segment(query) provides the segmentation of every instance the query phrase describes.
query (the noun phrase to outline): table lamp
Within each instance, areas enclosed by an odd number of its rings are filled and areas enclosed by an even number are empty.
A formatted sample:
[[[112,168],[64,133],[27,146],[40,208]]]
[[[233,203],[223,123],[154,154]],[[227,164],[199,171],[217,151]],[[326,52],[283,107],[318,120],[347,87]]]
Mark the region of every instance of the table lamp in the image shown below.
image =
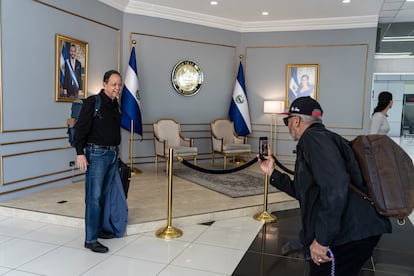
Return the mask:
[[[264,113],[267,113],[272,114],[270,126],[270,141],[272,149],[272,151],[276,156],[276,146],[274,146],[278,143],[274,144],[274,140],[276,140],[276,131],[277,125],[275,128],[275,132],[273,131],[274,127],[273,123],[278,113],[280,113],[284,111],[284,101],[264,101]],[[273,133],[275,133],[275,134],[273,138]]]

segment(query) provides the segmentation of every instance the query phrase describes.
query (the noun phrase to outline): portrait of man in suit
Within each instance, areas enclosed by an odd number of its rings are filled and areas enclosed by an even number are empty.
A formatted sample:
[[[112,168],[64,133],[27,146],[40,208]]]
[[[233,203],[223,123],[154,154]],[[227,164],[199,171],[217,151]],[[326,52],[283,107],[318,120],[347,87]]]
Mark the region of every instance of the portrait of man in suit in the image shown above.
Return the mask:
[[[83,94],[82,91],[82,66],[81,62],[77,58],[77,52],[76,45],[72,44],[70,47],[69,58],[65,60],[64,78],[63,89],[63,96],[70,98],[79,98],[79,94]]]
[[[88,43],[83,41],[56,34],[56,91],[55,97],[56,101],[71,102],[81,99],[85,99],[87,96],[87,77]]]

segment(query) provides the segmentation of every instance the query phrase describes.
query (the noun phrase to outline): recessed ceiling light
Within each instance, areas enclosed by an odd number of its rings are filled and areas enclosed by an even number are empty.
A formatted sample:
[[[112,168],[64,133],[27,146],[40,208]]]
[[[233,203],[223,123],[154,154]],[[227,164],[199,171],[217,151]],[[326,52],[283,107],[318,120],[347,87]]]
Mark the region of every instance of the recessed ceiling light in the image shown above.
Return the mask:
[[[266,16],[269,15],[269,12],[265,11],[261,13],[263,14],[262,15]]]
[[[411,52],[402,52],[400,53],[376,53],[375,55],[375,59],[395,59],[410,58],[414,58],[414,56],[410,55],[413,53]]]
[[[348,4],[351,3],[351,0],[342,0],[343,5],[344,4]]]
[[[399,52],[391,53],[379,52],[381,53],[376,53],[376,55],[387,56],[405,55],[410,55],[413,53],[411,52]]]
[[[414,41],[414,36],[401,36],[397,37],[383,37],[382,42],[405,42]]]
[[[212,1],[211,0],[210,5],[216,6],[214,5],[218,5],[218,1]]]

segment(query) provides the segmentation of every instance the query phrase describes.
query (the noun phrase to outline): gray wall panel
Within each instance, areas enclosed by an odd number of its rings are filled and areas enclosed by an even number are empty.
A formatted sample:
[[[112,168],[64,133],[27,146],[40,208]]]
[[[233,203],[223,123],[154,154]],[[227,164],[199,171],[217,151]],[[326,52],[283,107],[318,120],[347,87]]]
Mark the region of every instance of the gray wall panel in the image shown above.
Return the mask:
[[[20,1],[4,1],[4,8],[8,10],[2,20],[4,27],[2,35],[3,49],[3,63],[7,69],[3,71],[3,111],[5,115],[3,119],[3,130],[11,130],[54,127],[62,126],[69,114],[70,104],[55,101],[55,34],[60,34],[89,42],[88,90],[96,93],[101,88],[103,73],[109,68],[118,68],[118,31],[99,24],[88,21],[35,2],[27,1],[24,9],[17,3]]]
[[[0,198],[7,198],[28,192],[25,187],[39,186],[29,192],[57,185],[73,181],[69,177],[73,174],[68,162],[76,159],[74,150],[68,147],[65,125],[70,113],[70,103],[55,102],[55,35],[59,34],[89,42],[88,90],[97,93],[101,86],[103,73],[110,68],[120,69],[122,13],[94,1],[69,1],[47,1],[57,7],[50,6],[39,1],[1,0],[1,19],[2,35],[1,40],[2,72],[2,133],[0,133],[0,155],[2,163],[0,179],[1,183],[13,183],[0,187]],[[22,189],[19,193],[9,195],[8,191]],[[67,5],[72,5],[71,9],[65,10]]]

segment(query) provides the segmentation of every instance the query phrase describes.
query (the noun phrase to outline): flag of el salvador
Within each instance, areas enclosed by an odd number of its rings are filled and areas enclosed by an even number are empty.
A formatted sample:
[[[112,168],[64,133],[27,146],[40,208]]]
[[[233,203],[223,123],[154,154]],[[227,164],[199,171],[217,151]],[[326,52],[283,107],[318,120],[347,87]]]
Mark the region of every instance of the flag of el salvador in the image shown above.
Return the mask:
[[[133,121],[133,131],[138,134],[142,136],[143,134],[142,129],[141,106],[140,100],[137,70],[135,52],[135,47],[133,46],[131,50],[131,54],[128,67],[125,76],[124,85],[121,97],[121,126],[131,132],[131,121]]]
[[[251,133],[251,124],[248,104],[245,85],[243,69],[242,63],[240,61],[237,77],[234,88],[230,107],[229,112],[229,117],[231,121],[233,121],[236,133],[241,136],[247,135]]]
[[[288,105],[290,106],[293,101],[293,100],[297,98],[297,94],[296,91],[298,90],[299,86],[297,76],[297,69],[298,68],[295,67],[291,68],[291,77],[289,86]]]

